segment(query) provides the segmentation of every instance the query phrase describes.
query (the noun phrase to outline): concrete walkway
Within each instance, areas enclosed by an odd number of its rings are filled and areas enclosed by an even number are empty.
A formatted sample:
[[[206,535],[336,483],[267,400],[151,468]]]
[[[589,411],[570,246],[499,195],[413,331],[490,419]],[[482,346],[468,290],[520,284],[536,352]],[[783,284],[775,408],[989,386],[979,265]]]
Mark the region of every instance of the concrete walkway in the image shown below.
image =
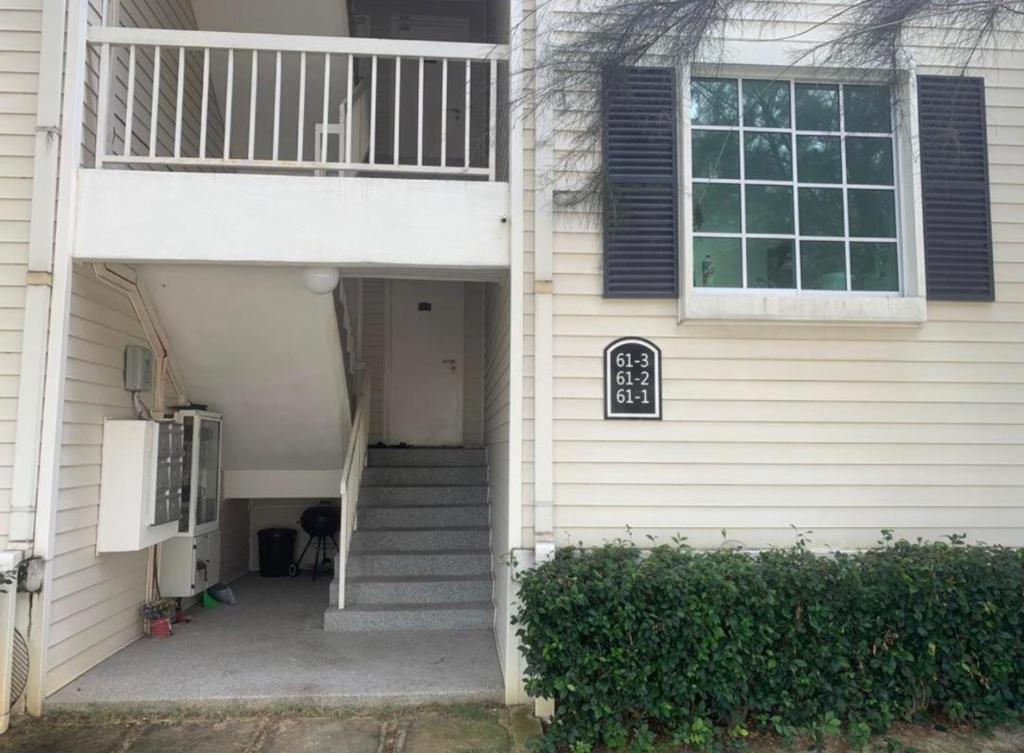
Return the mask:
[[[268,701],[303,702],[322,706],[383,705],[467,702],[495,703],[503,700],[503,686],[492,631],[328,633],[323,630],[323,614],[328,602],[328,579],[322,578],[313,584],[309,577],[266,579],[251,574],[231,584],[240,604],[212,609],[193,608],[191,623],[175,626],[175,634],[167,640],[143,638],[108,659],[47,699],[47,709],[134,703],[205,705],[211,702]]]
[[[40,720],[21,718],[0,740],[0,753],[181,753],[524,753],[526,736],[539,733],[539,724],[521,709],[464,706],[445,709],[418,709],[384,715],[335,714],[319,716],[291,714],[268,714],[260,716],[231,715],[154,719],[143,716],[58,715]]]

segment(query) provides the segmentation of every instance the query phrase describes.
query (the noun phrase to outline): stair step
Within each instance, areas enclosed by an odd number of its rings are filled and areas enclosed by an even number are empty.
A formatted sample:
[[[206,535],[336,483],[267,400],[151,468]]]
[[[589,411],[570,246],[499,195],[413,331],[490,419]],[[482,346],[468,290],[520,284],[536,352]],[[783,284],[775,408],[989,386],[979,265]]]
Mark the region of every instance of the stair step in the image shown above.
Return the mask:
[[[437,604],[401,604],[352,606],[344,609],[328,608],[324,615],[324,630],[330,632],[348,632],[398,630],[442,630],[486,628],[493,624],[493,604],[489,601]]]
[[[464,485],[460,486],[391,484],[383,485],[363,486],[360,491],[359,506],[361,520],[368,507],[417,506],[431,507],[444,506],[486,505],[488,497],[488,489],[486,485]]]
[[[381,485],[388,486],[427,485],[459,486],[482,485],[487,483],[487,467],[427,467],[388,466],[384,467],[367,467],[364,471],[362,480],[365,487]]]
[[[368,465],[375,467],[395,466],[410,467],[434,467],[485,466],[487,462],[485,448],[435,448],[431,447],[389,448],[370,447],[368,451]]]
[[[491,555],[488,549],[454,551],[378,551],[371,553],[353,553],[349,556],[346,568],[346,578],[355,578],[377,576],[484,575],[491,572]]]
[[[477,550],[486,548],[489,544],[489,529],[485,527],[441,528],[383,528],[375,529],[360,527],[353,535],[350,553],[386,551],[446,551]]]
[[[433,526],[444,527],[487,526],[489,521],[489,510],[487,505],[410,505],[378,506],[364,505],[361,499],[359,514],[359,526],[363,528],[420,528]]]
[[[415,604],[466,603],[487,601],[492,595],[492,581],[489,575],[472,576],[388,576],[349,578],[346,584],[346,605]]]

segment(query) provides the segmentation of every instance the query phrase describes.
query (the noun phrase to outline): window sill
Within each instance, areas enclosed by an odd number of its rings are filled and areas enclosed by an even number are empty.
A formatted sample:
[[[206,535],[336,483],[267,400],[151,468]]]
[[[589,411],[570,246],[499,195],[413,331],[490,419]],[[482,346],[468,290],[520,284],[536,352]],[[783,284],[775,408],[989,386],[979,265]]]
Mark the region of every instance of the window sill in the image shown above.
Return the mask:
[[[681,302],[680,320],[711,321],[766,321],[825,322],[865,324],[919,325],[927,320],[927,307],[925,297],[842,295],[791,295],[709,293],[687,290]]]

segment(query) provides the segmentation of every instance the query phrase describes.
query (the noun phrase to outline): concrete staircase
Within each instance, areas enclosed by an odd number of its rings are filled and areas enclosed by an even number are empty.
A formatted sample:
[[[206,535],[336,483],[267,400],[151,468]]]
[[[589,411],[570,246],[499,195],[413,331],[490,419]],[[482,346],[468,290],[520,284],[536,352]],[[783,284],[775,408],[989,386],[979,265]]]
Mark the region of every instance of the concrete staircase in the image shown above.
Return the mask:
[[[370,448],[360,494],[358,528],[353,534],[346,572],[345,609],[337,609],[337,580],[331,584],[331,606],[325,611],[325,631],[442,630],[491,628],[493,615],[486,458],[484,449],[412,448]]]

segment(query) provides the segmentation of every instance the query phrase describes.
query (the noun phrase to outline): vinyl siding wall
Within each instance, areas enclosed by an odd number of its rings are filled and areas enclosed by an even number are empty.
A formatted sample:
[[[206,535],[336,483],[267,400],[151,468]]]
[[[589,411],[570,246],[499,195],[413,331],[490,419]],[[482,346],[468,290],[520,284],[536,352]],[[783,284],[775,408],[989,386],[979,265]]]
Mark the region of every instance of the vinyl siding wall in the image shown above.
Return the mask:
[[[857,547],[876,543],[881,528],[895,528],[898,536],[934,538],[956,531],[993,543],[1024,545],[1024,157],[1024,54],[1009,51],[989,54],[987,66],[971,73],[986,76],[996,285],[996,303],[928,302],[928,322],[921,327],[807,324],[679,322],[676,300],[607,300],[602,297],[602,242],[599,215],[565,210],[554,217],[554,461],[556,543],[596,543],[625,536],[628,527],[640,545],[648,533],[663,541],[678,533],[702,548],[720,544],[724,536],[752,547],[794,542],[794,528],[806,531],[815,547]],[[664,421],[657,422],[604,421],[602,407],[602,350],[612,339],[626,335],[650,338],[664,350]],[[793,33],[835,7],[803,2],[792,23],[751,19],[738,36],[769,38]],[[531,438],[532,297],[526,293],[526,439]],[[527,291],[532,290],[530,240],[532,197],[527,182]],[[524,464],[524,526],[529,527],[531,466]],[[562,175],[558,188],[574,188],[574,176]],[[920,50],[922,61],[935,60],[935,49]],[[569,134],[560,132],[555,148],[568,144]]]
[[[54,570],[47,659],[47,692],[53,692],[89,668],[142,635],[143,621],[138,609],[146,597],[147,551],[96,555],[96,538],[100,493],[100,472],[103,422],[105,418],[130,418],[135,415],[130,394],[123,389],[124,348],[130,344],[150,346],[129,298],[96,279],[91,265],[76,263],[73,275],[65,404],[59,483]],[[153,394],[142,396],[147,405],[153,405]]]
[[[39,59],[42,0],[3,0],[0,4],[0,547],[7,545],[7,520],[10,503],[23,329],[26,267],[28,258]]]
[[[509,391],[510,365],[510,289],[507,281],[486,285],[485,297],[484,411],[484,443],[487,448],[492,561],[492,571],[494,575],[495,631],[499,660],[505,662],[510,608],[513,598],[507,557],[511,548],[508,533],[509,505]]]

